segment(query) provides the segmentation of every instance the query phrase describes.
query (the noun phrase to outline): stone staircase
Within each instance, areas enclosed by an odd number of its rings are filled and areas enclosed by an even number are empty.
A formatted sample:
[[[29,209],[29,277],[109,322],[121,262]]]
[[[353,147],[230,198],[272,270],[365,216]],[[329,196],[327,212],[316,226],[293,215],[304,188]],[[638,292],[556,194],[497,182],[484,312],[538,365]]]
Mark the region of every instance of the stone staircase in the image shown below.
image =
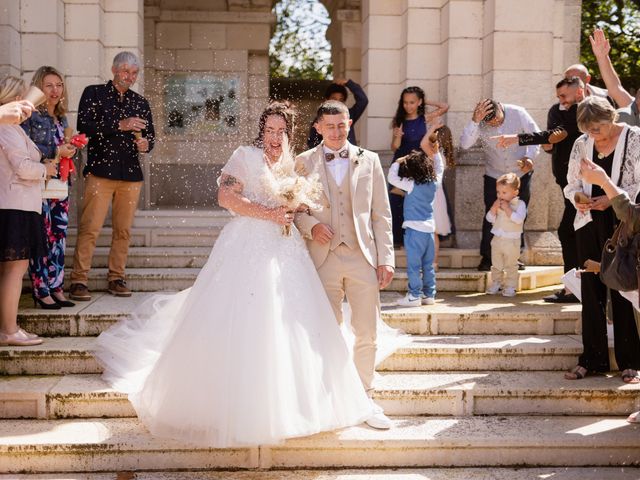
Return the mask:
[[[548,305],[540,300],[552,287],[523,292],[511,300],[470,292],[441,294],[435,306],[410,308],[392,306],[399,293],[383,292],[385,321],[412,334],[412,343],[394,353],[380,365],[375,398],[394,419],[394,428],[384,433],[361,425],[336,432],[329,432],[275,446],[222,450],[204,449],[151,437],[137,420],[126,397],[108,388],[99,377],[100,369],[90,353],[95,335],[123,317],[149,294],[138,293],[128,300],[97,293],[92,301],[52,314],[31,308],[25,296],[20,315],[21,324],[31,330],[51,337],[43,345],[25,348],[0,347],[0,417],[0,472],[30,472],[29,476],[5,476],[0,478],[38,478],[34,472],[155,471],[139,478],[502,478],[540,478],[561,471],[564,478],[639,478],[640,428],[625,422],[625,414],[640,407],[640,386],[623,384],[615,374],[591,377],[575,383],[563,380],[561,371],[573,365],[581,349],[579,330],[579,305]],[[251,469],[250,473],[221,474],[182,473],[169,477],[167,471]],[[102,478],[99,474],[85,477],[49,476],[40,478]],[[329,471],[336,468],[360,469],[341,473]],[[454,476],[446,467],[456,467]]]
[[[384,321],[411,334],[413,340],[379,365],[375,399],[395,421],[390,431],[377,431],[363,425],[288,441],[281,445],[231,449],[206,449],[151,437],[138,420],[126,396],[113,391],[100,379],[100,368],[90,353],[95,336],[129,313],[154,290],[174,290],[189,286],[208,255],[209,247],[227,218],[223,216],[189,215],[185,227],[176,227],[175,215],[137,217],[128,275],[136,294],[123,300],[97,291],[91,301],[52,313],[34,309],[25,295],[18,319],[25,329],[50,337],[40,346],[22,348],[0,347],[0,472],[0,479],[115,479],[115,472],[135,471],[138,479],[225,479],[232,480],[315,479],[330,480],[495,479],[640,479],[640,428],[625,421],[626,414],[640,408],[640,385],[625,385],[615,373],[572,382],[563,380],[562,371],[574,365],[581,350],[579,305],[544,304],[542,297],[553,291],[562,271],[556,267],[529,267],[519,275],[521,291],[514,299],[483,295],[489,275],[473,270],[479,259],[474,250],[442,249],[436,305],[411,308],[393,306],[406,287],[401,268],[393,288],[382,293]],[[97,250],[92,288],[99,291],[104,274],[105,249]],[[198,374],[206,375],[207,366],[194,366]],[[404,266],[403,251],[398,251],[398,265]],[[108,238],[103,234],[101,244],[108,245]]]

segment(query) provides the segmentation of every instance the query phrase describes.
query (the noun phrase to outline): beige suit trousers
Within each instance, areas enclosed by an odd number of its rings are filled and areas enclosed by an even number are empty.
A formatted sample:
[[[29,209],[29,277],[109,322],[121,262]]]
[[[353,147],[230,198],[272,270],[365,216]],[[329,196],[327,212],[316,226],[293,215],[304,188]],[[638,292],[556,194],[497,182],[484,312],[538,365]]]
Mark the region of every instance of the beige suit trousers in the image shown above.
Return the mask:
[[[520,238],[514,239],[494,236],[491,242],[492,280],[493,283],[499,283],[504,287],[517,288],[518,278],[518,261],[520,254]]]
[[[376,322],[380,314],[380,300],[376,270],[371,265],[364,256],[359,248],[351,249],[343,243],[329,253],[326,259],[318,269],[318,273],[339,323],[342,324],[342,302],[346,296],[352,311],[351,320],[351,327],[355,336],[354,355],[354,362],[364,387],[370,397],[373,392],[372,384],[374,375],[376,348]]]

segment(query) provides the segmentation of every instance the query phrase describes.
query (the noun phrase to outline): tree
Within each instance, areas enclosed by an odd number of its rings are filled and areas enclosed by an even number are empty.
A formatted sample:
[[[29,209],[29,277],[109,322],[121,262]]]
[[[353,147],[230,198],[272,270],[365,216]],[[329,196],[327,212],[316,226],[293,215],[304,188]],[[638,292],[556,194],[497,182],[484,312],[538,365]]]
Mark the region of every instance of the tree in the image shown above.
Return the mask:
[[[601,79],[596,60],[591,50],[589,36],[597,26],[602,28],[610,41],[611,46],[610,59],[623,84],[628,90],[640,87],[640,0],[582,0],[581,41],[580,48],[582,60],[599,84],[604,85]]]
[[[279,78],[313,79],[320,80],[329,78],[332,72],[331,55],[331,47],[326,38],[326,31],[330,21],[328,13],[322,4],[317,0],[281,0],[275,6],[273,10],[277,17],[276,29],[270,44],[270,71],[272,77]]]

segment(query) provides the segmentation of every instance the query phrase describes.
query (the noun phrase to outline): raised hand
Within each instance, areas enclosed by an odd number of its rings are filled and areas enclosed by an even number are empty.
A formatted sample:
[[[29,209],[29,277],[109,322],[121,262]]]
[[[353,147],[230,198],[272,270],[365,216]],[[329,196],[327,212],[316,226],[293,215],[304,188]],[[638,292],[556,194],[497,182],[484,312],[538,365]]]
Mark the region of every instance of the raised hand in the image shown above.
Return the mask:
[[[437,153],[439,148],[437,138],[436,131],[443,126],[441,119],[438,119],[431,123],[428,130],[421,140],[420,145],[421,149],[431,158]]]
[[[591,184],[602,186],[609,178],[605,170],[593,162],[585,158],[582,158],[580,164],[580,175],[582,179]]]
[[[599,28],[594,30],[593,36],[592,34],[589,38],[594,55],[598,58],[602,58],[608,56],[611,49],[609,40],[606,37],[603,30]]]
[[[0,106],[0,124],[19,124],[29,117],[35,108],[31,102],[27,100],[16,101],[10,102]]]
[[[484,119],[487,114],[493,110],[492,102],[488,99],[482,99],[476,106],[472,115],[472,119],[474,123],[480,123]]]

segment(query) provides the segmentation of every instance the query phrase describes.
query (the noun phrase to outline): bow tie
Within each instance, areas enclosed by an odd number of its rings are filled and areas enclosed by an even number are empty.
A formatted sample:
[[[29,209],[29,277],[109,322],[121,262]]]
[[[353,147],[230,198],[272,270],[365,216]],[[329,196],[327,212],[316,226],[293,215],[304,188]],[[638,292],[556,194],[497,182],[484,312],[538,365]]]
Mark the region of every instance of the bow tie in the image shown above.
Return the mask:
[[[349,154],[347,149],[344,149],[337,153],[330,152],[325,154],[325,159],[328,163],[337,157],[342,158],[348,158]]]

